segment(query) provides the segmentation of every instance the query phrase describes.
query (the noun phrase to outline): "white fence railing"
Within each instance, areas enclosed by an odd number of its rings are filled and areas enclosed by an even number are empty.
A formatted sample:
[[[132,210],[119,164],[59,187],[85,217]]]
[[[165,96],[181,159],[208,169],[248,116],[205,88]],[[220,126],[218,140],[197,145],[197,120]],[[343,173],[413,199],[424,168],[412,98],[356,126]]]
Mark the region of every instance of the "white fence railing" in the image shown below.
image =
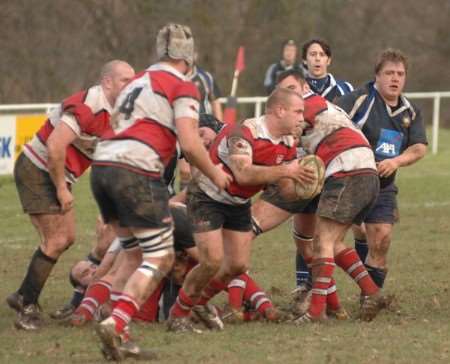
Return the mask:
[[[416,92],[404,93],[408,98],[415,99],[433,99],[432,126],[432,130],[431,147],[433,154],[437,154],[438,148],[439,121],[440,117],[440,106],[441,98],[450,98],[450,91],[446,92]],[[237,100],[238,104],[255,104],[254,111],[255,116],[260,116],[262,113],[263,105],[268,97],[238,97]],[[222,103],[226,103],[226,98],[222,98],[218,100]]]
[[[440,120],[440,103],[442,98],[450,98],[450,91],[446,92],[413,92],[404,94],[411,99],[433,99],[432,126],[432,137],[431,139],[432,153],[436,154],[438,150],[439,118]],[[22,104],[0,105],[0,113],[13,113],[36,112],[43,112],[48,113],[49,110],[58,104],[46,103],[41,104]],[[254,104],[254,112],[255,116],[260,116],[263,111],[263,105],[268,97],[255,96],[257,97],[237,97],[237,104]],[[218,100],[223,103],[227,102],[225,97]]]

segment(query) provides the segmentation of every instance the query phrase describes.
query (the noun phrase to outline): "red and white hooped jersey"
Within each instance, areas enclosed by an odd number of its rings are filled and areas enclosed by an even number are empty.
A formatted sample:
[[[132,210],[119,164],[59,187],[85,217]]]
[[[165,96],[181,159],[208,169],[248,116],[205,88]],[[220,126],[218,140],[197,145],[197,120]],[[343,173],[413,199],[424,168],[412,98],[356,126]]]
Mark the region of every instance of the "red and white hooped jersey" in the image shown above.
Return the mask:
[[[177,146],[177,131],[175,125],[175,120],[181,118],[189,118],[198,120],[199,96],[196,86],[182,74],[168,64],[158,63],[137,75],[122,91],[117,100],[111,119],[112,131],[104,135],[97,146],[94,158],[94,164],[120,166],[144,174],[159,178],[175,154]]]
[[[228,125],[219,133],[210,149],[210,156],[215,165],[222,163],[225,172],[232,175],[231,169],[229,168],[230,158],[229,141],[236,137],[240,148],[251,154],[253,165],[266,166],[274,166],[295,159],[296,155],[296,146],[293,136],[284,136],[280,138],[275,138],[271,136],[267,128],[265,116],[261,116],[260,118],[248,119],[241,124]],[[199,174],[196,180],[201,190],[214,200],[224,203],[236,205],[243,204],[249,201],[250,198],[262,189],[265,185],[241,186],[234,180],[226,190],[219,192],[216,186],[204,174]]]
[[[67,183],[74,183],[81,174],[90,166],[96,145],[100,136],[111,128],[109,122],[112,108],[107,99],[101,86],[97,85],[83,91],[79,92],[67,98],[56,108],[51,111],[49,117],[30,142],[24,146],[24,153],[37,167],[48,172],[48,154],[46,143],[50,135],[56,126],[61,122],[66,123],[75,133],[78,137],[66,148],[65,174]]]
[[[309,154],[315,154],[321,158],[326,166],[325,177],[333,175],[343,175],[356,173],[368,170],[372,170],[376,172],[376,167],[374,155],[366,138],[363,134],[352,122],[346,112],[317,94],[310,93],[304,96],[305,106],[304,118],[312,127],[306,130],[304,134],[301,138],[301,145]]]

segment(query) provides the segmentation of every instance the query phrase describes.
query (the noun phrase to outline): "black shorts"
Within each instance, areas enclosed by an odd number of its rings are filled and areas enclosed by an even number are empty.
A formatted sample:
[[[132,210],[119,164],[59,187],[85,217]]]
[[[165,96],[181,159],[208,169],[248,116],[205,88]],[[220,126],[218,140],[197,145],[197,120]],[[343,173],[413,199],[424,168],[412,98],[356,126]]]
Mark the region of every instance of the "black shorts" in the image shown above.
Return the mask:
[[[170,209],[174,224],[174,248],[176,252],[181,251],[195,247],[195,240],[194,242],[192,227],[189,221],[187,213],[187,209],[185,205],[171,205]]]
[[[315,213],[317,209],[318,203],[320,198],[320,194],[311,200],[305,200],[287,201],[281,197],[276,188],[277,187],[269,186],[259,195],[261,199],[279,208],[292,214],[301,213]]]
[[[369,223],[382,223],[393,224],[399,220],[399,215],[397,201],[397,197],[398,189],[394,183],[391,184],[381,189],[373,207],[369,212],[364,221],[364,222]]]
[[[190,184],[188,190],[187,200],[188,214],[195,233],[207,232],[221,228],[235,231],[246,232],[251,231],[251,215],[250,202],[242,205],[232,205],[226,204],[213,200],[202,191],[194,184]]]
[[[326,181],[322,191],[318,207],[317,214],[322,217],[325,217],[344,224],[361,224],[370,211],[374,204],[378,195],[379,189],[379,179],[377,175],[373,174],[363,174],[341,177],[329,177]]]
[[[172,219],[169,210],[168,203],[169,195],[168,188],[162,180],[155,180],[154,178],[133,172],[127,169],[120,167],[93,165],[91,175],[91,187],[95,198],[99,207],[104,222],[119,221],[121,227],[156,228],[162,228],[171,225]]]
[[[31,161],[24,153],[21,153],[15,164],[14,171],[14,175],[16,186],[23,210],[26,214],[57,214],[61,212],[60,204],[57,197],[57,193],[55,185],[54,185],[48,172],[40,169],[35,165]]]

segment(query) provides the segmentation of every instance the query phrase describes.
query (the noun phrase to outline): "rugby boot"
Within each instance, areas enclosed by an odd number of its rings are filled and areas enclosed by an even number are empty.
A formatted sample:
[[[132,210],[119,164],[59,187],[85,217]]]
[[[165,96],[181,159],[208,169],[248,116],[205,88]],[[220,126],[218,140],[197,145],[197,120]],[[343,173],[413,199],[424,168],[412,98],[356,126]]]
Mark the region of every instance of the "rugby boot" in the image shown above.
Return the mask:
[[[19,292],[15,292],[7,296],[6,301],[6,302],[10,308],[14,310],[18,313],[20,313],[23,309],[23,296],[18,293]]]
[[[205,325],[208,329],[215,330],[223,330],[224,325],[216,309],[213,305],[209,303],[205,305],[197,305],[192,308],[192,312],[193,316]]]
[[[114,318],[110,317],[95,326],[95,330],[102,343],[102,352],[105,357],[109,360],[120,361],[124,359],[123,353],[120,350],[121,345],[123,340],[120,334],[116,332]]]
[[[292,313],[296,316],[300,316],[304,314],[308,311],[310,304],[312,296],[312,290],[308,288],[308,287],[304,285],[297,288],[292,292],[293,299],[292,308],[291,307]]]
[[[130,340],[128,340],[120,345],[118,349],[121,356],[121,360],[116,360],[106,348],[102,345],[101,351],[104,357],[108,361],[120,361],[128,358],[132,359],[136,361],[146,361],[155,360],[158,358],[155,352],[149,350],[141,349],[137,344]]]
[[[50,317],[55,320],[65,320],[69,319],[74,312],[75,308],[71,303],[67,303],[62,307],[49,314]]]
[[[341,321],[348,320],[350,317],[349,313],[345,310],[346,309],[342,306],[335,310],[327,307],[326,313],[328,317],[336,319]]]
[[[192,322],[190,318],[191,317],[169,317],[168,321],[167,322],[167,327],[168,331],[183,333],[190,332],[200,334],[203,332],[195,327]]]
[[[17,318],[15,322],[15,328],[30,331],[35,331],[39,329],[42,325],[42,321],[41,312],[40,308],[38,304],[30,304],[24,307],[23,307],[22,311],[18,313]]]
[[[369,322],[373,320],[382,309],[388,308],[391,304],[393,300],[393,296],[390,295],[386,296],[379,292],[375,294],[370,296],[363,296],[361,305],[360,314],[360,320]]]
[[[92,321],[92,319],[87,317],[83,312],[79,312],[75,311],[70,317],[70,325],[76,327],[80,327],[84,326]]]
[[[268,321],[275,322],[277,323],[286,321],[290,318],[289,314],[285,312],[274,307],[268,307],[263,313],[263,317]]]
[[[230,305],[226,304],[221,314],[221,319],[223,323],[232,324],[236,324],[243,323],[245,320],[244,313],[243,311],[230,306]]]
[[[321,317],[317,318],[316,318],[312,316],[307,312],[304,314],[292,321],[296,326],[302,326],[326,320],[326,316],[324,313]]]
[[[128,358],[140,361],[145,361],[156,360],[157,356],[155,352],[150,350],[145,349],[141,349],[138,345],[131,340],[129,340],[119,345],[119,350],[124,359]]]

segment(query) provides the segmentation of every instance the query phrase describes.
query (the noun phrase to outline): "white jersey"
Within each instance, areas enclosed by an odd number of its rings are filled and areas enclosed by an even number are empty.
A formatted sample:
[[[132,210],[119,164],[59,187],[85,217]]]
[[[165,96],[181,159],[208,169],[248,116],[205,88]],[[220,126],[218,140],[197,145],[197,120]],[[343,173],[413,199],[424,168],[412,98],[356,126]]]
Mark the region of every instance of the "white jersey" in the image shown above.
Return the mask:
[[[137,76],[131,83],[126,86],[119,96],[111,118],[112,133],[104,135],[95,152],[95,164],[108,165],[114,165],[134,170],[139,173],[160,177],[176,153],[177,143],[177,131],[175,125],[175,119],[186,118],[198,120],[198,91],[193,83],[187,81],[185,76],[169,65],[165,64],[155,64]]]

